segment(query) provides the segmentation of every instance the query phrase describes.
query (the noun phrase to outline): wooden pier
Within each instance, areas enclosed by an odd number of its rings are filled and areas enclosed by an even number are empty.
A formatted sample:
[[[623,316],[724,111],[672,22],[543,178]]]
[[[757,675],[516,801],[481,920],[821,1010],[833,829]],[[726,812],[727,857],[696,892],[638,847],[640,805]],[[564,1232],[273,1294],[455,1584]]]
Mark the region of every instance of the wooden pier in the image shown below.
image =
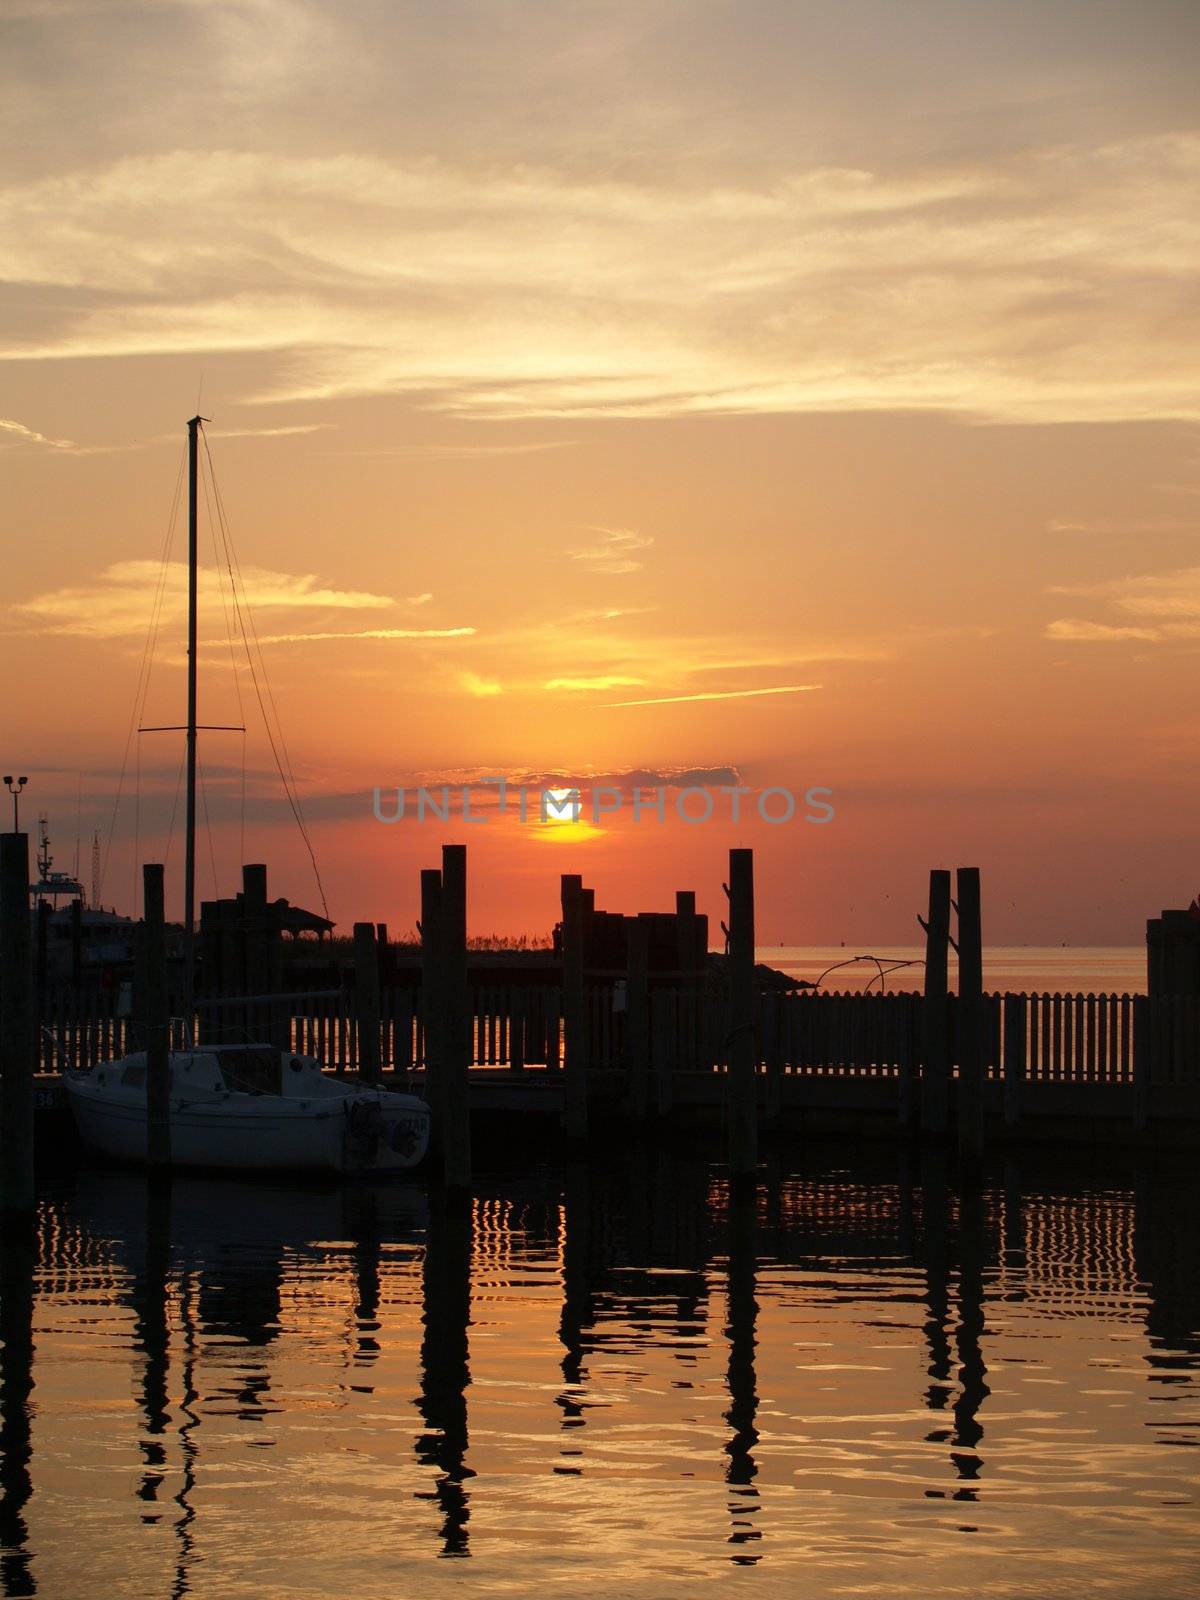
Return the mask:
[[[623,967],[588,966],[589,927],[605,916],[608,939],[622,919],[595,910],[594,895],[576,876],[563,877],[560,944],[515,980],[492,984],[466,954],[466,850],[449,846],[441,869],[422,873],[422,949],[399,958],[373,923],[356,923],[352,966],[337,989],[197,995],[191,1019],[175,1022],[177,1049],[189,1032],[200,1043],[264,1041],[321,1059],[331,1072],[415,1090],[431,1101],[439,1128],[436,1159],[449,1186],[465,1185],[471,1170],[470,1126],[482,1116],[545,1117],[578,1145],[619,1119],[636,1129],[707,1128],[724,1132],[731,1172],[754,1174],[759,1138],[780,1140],[822,1130],[854,1135],[955,1139],[964,1164],[979,1161],[986,1138],[1192,1145],[1200,1132],[1200,998],[1195,994],[988,993],[983,990],[978,873],[960,868],[957,904],[950,899],[950,873],[932,873],[924,991],[833,993],[768,985],[753,964],[753,885],[751,852],[730,852],[730,958],[715,964],[698,944],[694,896],[680,894],[675,916],[624,918]],[[59,1073],[118,1058],[145,1037],[112,994],[65,989],[45,998],[34,1099],[42,1113],[60,1105]],[[278,953],[256,947],[267,924],[264,874],[247,868],[246,951],[236,951],[233,924],[222,925],[223,961],[238,972],[279,980]],[[946,986],[946,953],[952,908],[958,912],[959,993]]]

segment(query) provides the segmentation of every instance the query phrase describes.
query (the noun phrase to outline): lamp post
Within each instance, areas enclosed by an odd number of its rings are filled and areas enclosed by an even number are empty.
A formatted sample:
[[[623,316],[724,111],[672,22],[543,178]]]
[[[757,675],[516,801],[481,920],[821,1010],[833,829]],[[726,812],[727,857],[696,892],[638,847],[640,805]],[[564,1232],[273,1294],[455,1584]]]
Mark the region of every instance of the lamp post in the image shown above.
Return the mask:
[[[3,780],[13,798],[13,833],[19,832],[19,795],[29,780],[26,775],[19,776],[15,779],[9,775],[4,775]]]

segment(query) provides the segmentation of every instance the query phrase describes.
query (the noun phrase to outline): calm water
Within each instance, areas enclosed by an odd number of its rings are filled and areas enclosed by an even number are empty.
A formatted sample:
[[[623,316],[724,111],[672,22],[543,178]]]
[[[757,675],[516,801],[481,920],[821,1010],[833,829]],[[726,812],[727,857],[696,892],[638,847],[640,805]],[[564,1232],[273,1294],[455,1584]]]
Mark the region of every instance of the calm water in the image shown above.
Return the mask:
[[[1040,947],[1036,946],[986,947],[984,951],[984,981],[986,990],[1001,992],[1145,993],[1147,986],[1146,947]],[[758,947],[757,959],[799,978],[820,983],[823,989],[848,991],[880,987],[880,966],[875,960],[854,958],[876,956],[884,969],[883,982],[888,991],[922,988],[924,946],[878,948],[767,946]],[[957,983],[956,962],[951,950],[949,978],[952,986]]]
[[[728,1206],[719,1173],[698,1161],[643,1156],[622,1167],[481,1182],[471,1216],[452,1216],[418,1189],[324,1191],[180,1181],[168,1213],[134,1176],[84,1172],[44,1191],[37,1246],[3,1243],[2,1591],[9,1595],[251,1596],[561,1595],[1116,1596],[1163,1600],[1200,1593],[1200,1191],[1191,1179],[1146,1171],[1005,1170],[980,1198],[960,1200],[935,1165],[919,1173],[888,1152],[871,1168],[822,1159],[806,1171],[772,1176],[754,1213]]]

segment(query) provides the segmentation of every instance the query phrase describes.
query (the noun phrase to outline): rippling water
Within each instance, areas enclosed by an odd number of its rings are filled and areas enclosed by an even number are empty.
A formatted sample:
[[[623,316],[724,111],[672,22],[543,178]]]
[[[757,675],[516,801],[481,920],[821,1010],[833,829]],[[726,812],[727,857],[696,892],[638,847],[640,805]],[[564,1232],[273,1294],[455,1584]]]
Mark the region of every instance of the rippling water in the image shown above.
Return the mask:
[[[1163,1599],[1199,1593],[1200,1193],[1192,1179],[1144,1171],[1100,1178],[1007,1169],[980,1195],[960,1196],[935,1163],[910,1171],[903,1156],[768,1176],[756,1209],[729,1203],[717,1168],[662,1154],[534,1177],[481,1180],[469,1215],[414,1187],[334,1191],[182,1180],[167,1208],[136,1176],[86,1171],[45,1190],[34,1243],[3,1242],[0,1589],[5,1595],[398,1596],[429,1593],[651,1596],[733,1591],[766,1595],[1106,1595]]]

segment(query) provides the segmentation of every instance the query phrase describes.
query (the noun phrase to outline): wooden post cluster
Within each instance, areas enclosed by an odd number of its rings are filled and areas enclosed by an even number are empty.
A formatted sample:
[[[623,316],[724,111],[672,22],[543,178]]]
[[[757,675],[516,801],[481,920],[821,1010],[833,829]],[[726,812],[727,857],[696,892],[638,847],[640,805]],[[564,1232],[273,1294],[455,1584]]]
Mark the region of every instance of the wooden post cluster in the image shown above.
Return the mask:
[[[33,1081],[37,1051],[29,899],[28,834],[14,832],[0,835],[0,1074],[0,1211],[31,1216],[35,1207]]]
[[[959,979],[957,1012],[958,1076],[957,1119],[960,1163],[964,1172],[976,1173],[983,1156],[984,1082],[984,1028],[980,875],[978,867],[959,867],[956,873]]]
[[[161,863],[145,863],[143,867],[143,920],[141,928],[143,985],[141,1027],[146,1053],[147,1164],[152,1171],[165,1172],[171,1165],[170,1095],[170,1046],[171,1020],[168,990],[164,896],[164,869]]]
[[[925,984],[921,1018],[921,1128],[926,1134],[943,1135],[948,1124],[949,1075],[947,1026],[948,951],[950,910],[950,874],[946,870],[934,869],[930,874],[928,919],[925,924],[926,934]]]
[[[582,1143],[588,1136],[588,1043],[584,988],[584,942],[586,908],[582,880],[578,874],[562,874],[561,881],[564,1065],[564,1127],[568,1140]]]
[[[727,1038],[728,1062],[728,1144],[731,1178],[735,1187],[744,1187],[754,1182],[757,1165],[757,1048],[755,1032],[755,940],[753,850],[735,847],[729,853],[729,1021]]]

